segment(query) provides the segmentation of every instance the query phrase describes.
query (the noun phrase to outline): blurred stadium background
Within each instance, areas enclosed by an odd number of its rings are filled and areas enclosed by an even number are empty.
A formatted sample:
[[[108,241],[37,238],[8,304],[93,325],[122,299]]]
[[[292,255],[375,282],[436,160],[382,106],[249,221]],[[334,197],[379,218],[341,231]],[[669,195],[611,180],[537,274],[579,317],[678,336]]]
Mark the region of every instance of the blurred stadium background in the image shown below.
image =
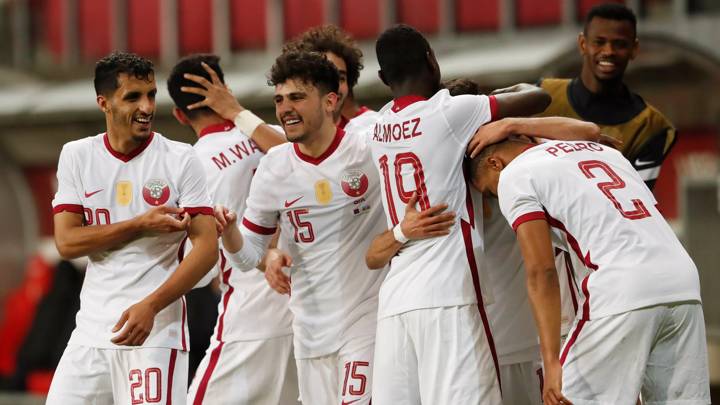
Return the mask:
[[[104,122],[96,107],[92,81],[94,61],[115,49],[130,50],[155,60],[160,88],[154,129],[174,139],[193,142],[193,133],[174,122],[164,81],[168,70],[180,56],[196,52],[212,52],[221,55],[227,81],[242,104],[274,123],[270,90],[264,76],[284,41],[317,24],[335,23],[355,36],[364,51],[365,68],[354,93],[361,102],[377,109],[390,95],[376,78],[377,64],[374,54],[374,39],[385,28],[397,22],[409,23],[429,35],[437,54],[445,79],[470,76],[488,90],[522,81],[535,82],[541,77],[572,77],[579,72],[581,62],[575,44],[584,14],[599,1],[593,0],[0,0],[0,190],[0,292],[0,404],[41,403],[52,376],[52,357],[64,348],[63,338],[74,319],[54,316],[57,324],[43,328],[33,324],[38,312],[63,309],[72,314],[77,303],[47,298],[52,286],[68,293],[79,286],[82,263],[71,264],[62,285],[58,286],[61,267],[52,242],[51,200],[54,193],[56,163],[62,143],[104,131]],[[626,0],[626,4],[638,13],[641,52],[626,74],[627,84],[671,119],[679,131],[679,139],[663,167],[655,192],[660,206],[700,269],[713,384],[720,385],[720,258],[719,150],[720,126],[720,0]],[[18,387],[18,375],[27,393],[13,393],[7,389]]]

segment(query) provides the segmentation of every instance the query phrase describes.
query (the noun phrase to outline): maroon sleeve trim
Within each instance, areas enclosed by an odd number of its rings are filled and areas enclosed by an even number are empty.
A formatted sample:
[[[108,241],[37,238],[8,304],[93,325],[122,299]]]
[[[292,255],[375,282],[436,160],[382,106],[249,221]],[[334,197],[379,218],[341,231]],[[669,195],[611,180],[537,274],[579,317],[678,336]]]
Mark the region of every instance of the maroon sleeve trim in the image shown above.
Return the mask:
[[[212,208],[210,207],[184,207],[184,211],[193,216],[200,214],[203,215],[209,215],[213,216],[214,212]]]
[[[522,224],[529,221],[538,220],[547,220],[545,212],[541,211],[531,212],[524,214],[520,216],[513,222],[512,226],[513,230],[517,232],[517,228]]]
[[[63,212],[70,212],[78,214],[83,214],[84,209],[82,205],[74,204],[61,204],[54,207],[53,208],[53,214],[57,214]]]
[[[489,97],[488,95],[490,109],[490,113],[491,117],[490,116],[490,121],[494,121],[498,119],[498,107],[496,98],[494,95],[490,95]]]
[[[276,227],[265,227],[255,224],[244,217],[242,222],[245,227],[250,230],[258,234],[265,235],[273,235],[276,231]]]

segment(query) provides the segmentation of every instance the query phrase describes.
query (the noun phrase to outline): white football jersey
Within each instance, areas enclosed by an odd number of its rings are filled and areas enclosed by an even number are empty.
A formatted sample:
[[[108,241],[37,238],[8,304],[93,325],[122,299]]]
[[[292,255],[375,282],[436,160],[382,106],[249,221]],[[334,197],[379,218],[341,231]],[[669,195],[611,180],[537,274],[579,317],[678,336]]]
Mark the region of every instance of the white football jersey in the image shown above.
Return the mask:
[[[475,215],[484,215],[484,252],[482,252],[485,268],[489,275],[495,301],[486,308],[501,365],[505,364],[504,357],[537,348],[536,353],[530,353],[527,358],[519,359],[514,355],[515,362],[534,360],[539,352],[538,337],[526,287],[524,264],[516,236],[500,211],[498,200],[494,198],[486,198],[483,202],[483,210]]]
[[[581,281],[584,300],[578,315],[587,320],[620,313],[647,306],[680,301],[700,300],[699,280],[695,265],[667,223],[657,209],[655,198],[630,163],[616,150],[591,142],[548,142],[528,149],[511,162],[501,173],[498,188],[501,210],[514,229],[524,222],[535,219],[546,219],[550,225],[564,233],[572,250],[592,272]]]
[[[421,210],[442,203],[449,204],[447,211],[456,213],[457,221],[448,236],[408,242],[391,261],[391,269],[380,291],[379,317],[385,317],[416,309],[470,304],[477,303],[480,296],[480,277],[478,273],[478,262],[473,249],[481,235],[475,224],[472,202],[463,176],[463,159],[468,143],[478,128],[492,119],[494,97],[467,95],[452,97],[447,90],[441,90],[430,99],[414,96],[402,97],[387,104],[380,112],[380,117],[369,137],[373,161],[382,183],[382,199],[389,227],[396,225],[404,217],[406,203],[416,191],[419,197],[416,209]]]
[[[262,256],[264,247],[279,223],[281,228],[281,239],[293,260],[290,270],[291,287],[290,307],[294,317],[293,324],[296,359],[308,358],[326,355],[337,351],[343,341],[353,337],[348,334],[348,327],[364,317],[372,321],[365,327],[352,328],[363,334],[375,335],[375,316],[367,317],[369,313],[376,314],[378,290],[386,270],[369,270],[365,263],[365,254],[374,236],[386,230],[380,203],[379,181],[371,162],[369,149],[364,139],[357,134],[346,133],[338,127],[334,141],[325,153],[317,159],[304,155],[296,144],[287,143],[271,149],[261,161],[252,183],[241,230],[245,241],[241,254],[253,250],[245,263],[256,262]]]
[[[369,128],[371,128],[379,117],[378,112],[371,110],[363,105],[356,116],[348,121],[343,119],[338,126],[344,129],[346,133],[363,133]]]
[[[61,152],[57,170],[58,189],[52,204],[55,213],[66,211],[84,214],[86,226],[110,224],[132,219],[155,206],[183,207],[188,213],[213,215],[203,170],[195,152],[190,145],[170,140],[154,132],[144,144],[128,156],[112,150],[106,134],[101,134],[65,144]],[[76,327],[68,343],[99,348],[130,348],[111,344],[112,330],[124,310],[141,300],[160,286],[177,267],[181,258],[180,243],[187,233],[148,233],[111,249],[90,255],[85,278],[81,292],[81,306],[76,318]],[[152,331],[142,346],[171,348],[187,350],[189,346],[184,298],[171,304],[156,315]]]
[[[228,253],[222,252],[218,263],[220,274],[220,285],[222,297],[218,305],[218,320],[213,338],[223,342],[244,340],[267,339],[292,333],[291,324],[292,318],[288,306],[288,297],[277,293],[270,288],[263,273],[256,269],[244,272],[233,268],[227,261]],[[263,154],[253,141],[229,122],[208,127],[200,132],[198,140],[194,146],[207,175],[209,191],[214,204],[220,204],[237,213],[238,217],[242,218],[252,178]]]

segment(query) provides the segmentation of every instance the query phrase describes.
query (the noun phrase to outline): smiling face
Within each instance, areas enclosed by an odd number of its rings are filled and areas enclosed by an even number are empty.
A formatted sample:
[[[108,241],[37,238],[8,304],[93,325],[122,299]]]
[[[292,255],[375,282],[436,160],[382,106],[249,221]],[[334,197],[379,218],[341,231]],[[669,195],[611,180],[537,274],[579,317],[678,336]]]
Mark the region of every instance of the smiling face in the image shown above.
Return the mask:
[[[583,78],[591,78],[598,82],[616,81],[621,80],[630,60],[634,59],[638,46],[635,31],[631,22],[624,20],[615,20],[595,17],[587,25],[585,32],[579,35],[579,46],[583,59]]]
[[[117,77],[118,88],[110,96],[98,95],[98,104],[106,114],[108,126],[108,131],[118,136],[122,139],[131,139],[136,142],[142,142],[150,136],[155,107],[155,98],[157,91],[154,75],[150,74],[147,79],[141,79],[121,72]]]
[[[338,96],[334,93],[322,94],[316,86],[297,79],[289,79],[284,82],[275,86],[274,102],[276,110],[276,116],[285,131],[288,141],[296,143],[301,143],[308,140],[321,129],[326,119],[332,120],[332,115],[335,110]]]

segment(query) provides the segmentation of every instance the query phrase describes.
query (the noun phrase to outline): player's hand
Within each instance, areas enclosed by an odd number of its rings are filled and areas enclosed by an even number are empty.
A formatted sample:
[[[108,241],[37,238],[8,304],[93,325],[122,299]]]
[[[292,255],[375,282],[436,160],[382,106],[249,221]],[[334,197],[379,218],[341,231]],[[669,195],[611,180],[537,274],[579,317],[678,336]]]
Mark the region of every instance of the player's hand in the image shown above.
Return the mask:
[[[290,267],[292,264],[292,259],[288,254],[277,248],[267,250],[265,264],[265,277],[271,288],[281,294],[290,294],[291,288],[291,279],[283,271],[283,267]]]
[[[595,142],[614,148],[619,150],[623,145],[623,141],[619,139],[612,137],[612,136],[601,133],[599,137]]]
[[[228,208],[221,205],[216,205],[214,208],[214,213],[217,231],[219,236],[220,235],[224,234],[230,227],[235,226],[237,219],[237,214],[229,210]]]
[[[211,82],[202,76],[185,73],[184,78],[196,83],[202,87],[185,86],[181,87],[181,91],[201,96],[205,99],[186,107],[190,110],[204,107],[208,107],[225,119],[232,120],[244,109],[232,94],[229,89],[220,79],[216,72],[208,65],[204,62],[200,62],[209,75]]]
[[[469,143],[467,150],[470,158],[474,158],[478,154],[487,146],[500,142],[506,139],[512,134],[508,129],[507,123],[512,119],[505,119],[489,123],[488,123],[480,127],[475,133]]]
[[[555,361],[553,362],[545,362],[544,368],[543,404],[547,405],[572,405],[572,402],[570,401],[562,395],[562,367],[559,361]]]
[[[163,205],[152,208],[137,218],[140,224],[140,228],[144,231],[167,233],[185,231],[188,229],[190,222],[190,215],[181,208],[177,207],[168,207]]]
[[[418,199],[417,193],[414,193],[406,205],[405,215],[401,223],[401,228],[404,235],[411,240],[425,239],[435,237],[448,235],[454,223],[455,214],[451,212],[443,212],[448,208],[448,204],[440,204],[421,211],[416,210],[416,206]]]
[[[156,313],[153,307],[147,301],[143,300],[131,306],[123,312],[119,320],[114,327],[112,331],[114,333],[121,331],[118,335],[111,339],[111,342],[117,345],[130,346],[137,346],[142,345],[152,330]]]

